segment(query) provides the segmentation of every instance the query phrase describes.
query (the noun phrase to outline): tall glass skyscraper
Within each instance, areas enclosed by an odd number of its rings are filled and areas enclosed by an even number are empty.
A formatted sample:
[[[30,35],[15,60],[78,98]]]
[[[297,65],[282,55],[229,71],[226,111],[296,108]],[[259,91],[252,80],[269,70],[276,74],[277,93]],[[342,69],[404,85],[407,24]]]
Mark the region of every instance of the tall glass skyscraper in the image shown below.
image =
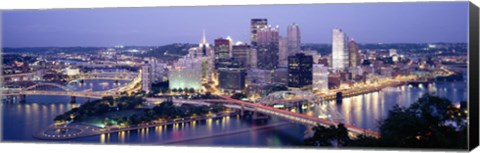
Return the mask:
[[[339,70],[344,70],[349,64],[349,57],[347,40],[348,40],[347,36],[341,29],[337,28],[336,28],[332,30],[332,68]]]

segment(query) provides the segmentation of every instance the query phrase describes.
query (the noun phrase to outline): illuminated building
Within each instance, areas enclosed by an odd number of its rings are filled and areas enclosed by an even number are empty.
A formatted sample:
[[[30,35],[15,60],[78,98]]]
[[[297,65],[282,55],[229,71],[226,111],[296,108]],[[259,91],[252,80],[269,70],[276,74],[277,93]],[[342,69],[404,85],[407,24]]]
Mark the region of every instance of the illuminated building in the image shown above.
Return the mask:
[[[258,31],[257,32],[257,47],[256,45],[257,53],[257,68],[262,69],[271,70],[275,69],[278,65],[278,61],[279,41],[279,33],[278,26],[277,26],[273,28],[269,26],[267,28],[263,28]]]
[[[328,68],[325,66],[321,64],[315,64],[313,65],[313,69],[312,76],[313,74],[312,85],[312,89],[315,91],[325,92],[328,91],[328,74],[329,76]]]
[[[232,55],[232,52],[234,43],[232,38],[229,36],[228,36],[224,39],[227,39],[229,42],[229,53],[230,53],[229,57],[233,56]]]
[[[209,43],[207,41],[205,33],[205,30],[203,30],[203,34],[197,50],[198,52],[199,50],[199,54],[201,54],[203,56],[211,56],[212,52],[211,54],[211,49]]]
[[[200,90],[202,85],[201,86],[202,80],[202,63],[199,59],[186,56],[177,61],[169,72],[169,89],[188,89],[192,88],[195,90]]]
[[[252,48],[249,45],[245,44],[237,44],[239,45],[234,45],[232,48],[232,58],[236,61],[237,61],[245,68],[250,67],[250,53],[252,52]]]
[[[266,28],[268,24],[267,19],[251,19],[251,44],[252,46],[256,46],[257,44],[257,34],[260,29]]]
[[[287,32],[288,48],[288,52],[289,52],[288,56],[293,55],[300,52],[301,49],[300,44],[301,43],[300,30],[299,26],[297,24],[293,23],[287,27]]]
[[[356,42],[352,39],[349,43],[348,45],[349,51],[349,67],[351,68],[358,67],[356,66],[360,65],[359,55],[358,50],[358,46]]]
[[[161,63],[156,59],[154,58],[146,58],[144,59],[144,63],[142,66],[142,90],[148,92],[150,91],[151,85],[151,84],[161,82],[165,76],[166,72],[165,69],[167,64]]]
[[[297,53],[297,54],[293,56],[289,56],[288,61],[288,85],[289,87],[300,88],[308,85],[312,85],[312,70],[313,60],[312,56],[306,56],[305,54],[301,53]]]
[[[80,69],[79,68],[75,68],[67,67],[65,70],[65,74],[69,76],[74,76],[80,74]]]
[[[214,40],[214,56],[215,60],[222,59],[226,59],[230,58],[230,40],[222,38],[219,38]]]
[[[348,55],[347,40],[346,42],[347,38],[346,34],[340,29],[336,28],[332,30],[332,68],[339,70],[342,70],[348,67],[348,59],[349,53]]]
[[[279,67],[287,67],[288,65],[288,61],[287,59],[290,54],[289,55],[288,49],[287,42],[288,44],[287,38],[281,37],[279,39],[279,51],[278,55],[279,61]]]

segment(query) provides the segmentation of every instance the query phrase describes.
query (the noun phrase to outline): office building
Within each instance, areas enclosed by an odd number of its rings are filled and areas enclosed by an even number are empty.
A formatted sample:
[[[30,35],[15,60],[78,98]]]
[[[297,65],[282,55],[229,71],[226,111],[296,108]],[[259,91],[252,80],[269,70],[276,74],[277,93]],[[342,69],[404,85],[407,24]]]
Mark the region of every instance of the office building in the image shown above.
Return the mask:
[[[332,30],[332,68],[339,70],[343,70],[348,67],[348,63],[349,57],[348,59],[349,53],[348,55],[347,41],[345,40],[348,40],[346,34],[340,29],[336,28]]]
[[[351,68],[358,67],[356,66],[360,65],[359,54],[358,50],[358,46],[356,42],[352,39],[349,43],[348,45],[349,51],[349,67]]]
[[[314,64],[313,67],[313,72],[312,89],[315,91],[324,92],[328,91],[328,78],[329,74],[328,69],[327,67],[321,64]]]
[[[267,28],[263,28],[258,31],[257,32],[257,47],[256,45],[257,53],[257,68],[262,69],[271,70],[275,69],[278,65],[279,39],[279,31],[278,26],[274,27],[268,26]]]
[[[287,31],[288,49],[289,55],[287,56],[294,55],[300,52],[301,48],[300,43],[301,43],[300,30],[299,26],[297,24],[293,23],[287,27]]]
[[[260,29],[266,28],[268,24],[267,19],[261,19],[255,18],[257,19],[251,19],[251,44],[252,46],[256,46],[257,44],[257,34]]]
[[[306,56],[305,54],[301,53],[297,53],[296,55],[290,56],[289,55],[288,62],[288,86],[291,87],[297,88],[301,88],[305,86],[312,85],[312,70],[313,60],[312,56]]]

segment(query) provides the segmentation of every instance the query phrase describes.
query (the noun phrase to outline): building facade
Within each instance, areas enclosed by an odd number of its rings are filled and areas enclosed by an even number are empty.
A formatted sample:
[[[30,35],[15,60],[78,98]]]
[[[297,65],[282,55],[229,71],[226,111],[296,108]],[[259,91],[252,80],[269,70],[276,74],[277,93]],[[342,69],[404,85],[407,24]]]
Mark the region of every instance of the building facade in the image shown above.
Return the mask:
[[[185,56],[177,61],[171,69],[170,68],[169,75],[169,88],[170,90],[175,89],[192,89],[197,90],[195,91],[201,90],[202,84],[202,63],[200,59]]]
[[[336,28],[332,30],[332,68],[339,70],[343,70],[348,67],[348,63],[349,57],[347,45],[347,38],[346,34],[340,29]]]
[[[256,46],[257,44],[257,34],[259,30],[267,27],[268,23],[267,19],[263,19],[255,18],[256,19],[251,19],[251,44],[252,46]]]
[[[262,69],[271,70],[275,69],[278,65],[279,40],[279,31],[278,26],[274,27],[268,26],[270,27],[260,29],[257,33],[257,47],[256,45],[257,53],[257,68]]]
[[[328,91],[328,78],[329,74],[328,69],[327,67],[321,64],[314,64],[313,67],[313,74],[312,87],[313,91],[325,92]]]
[[[295,54],[300,52],[301,50],[300,42],[301,43],[300,29],[298,25],[298,24],[293,23],[287,27],[287,31],[288,47],[289,56],[291,55],[295,55]]]
[[[360,65],[360,61],[359,57],[360,58],[359,54],[358,47],[357,43],[352,39],[349,43],[348,45],[349,53],[349,66],[350,68],[354,68]]]
[[[313,60],[312,56],[308,56],[302,53],[298,53],[292,56],[289,56],[288,61],[288,85],[289,87],[300,88],[310,85],[312,85],[312,72]]]

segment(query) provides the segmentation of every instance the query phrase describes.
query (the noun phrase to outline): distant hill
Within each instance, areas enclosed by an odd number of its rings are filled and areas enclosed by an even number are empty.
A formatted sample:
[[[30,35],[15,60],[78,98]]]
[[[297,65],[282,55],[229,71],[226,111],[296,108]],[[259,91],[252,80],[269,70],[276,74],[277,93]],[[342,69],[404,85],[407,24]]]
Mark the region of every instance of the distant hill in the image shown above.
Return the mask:
[[[142,54],[138,54],[138,56],[143,57],[153,57],[161,59],[179,58],[188,54],[188,49],[195,46],[194,44],[186,44],[176,43],[174,44],[170,44],[153,48],[151,51],[148,51]]]

